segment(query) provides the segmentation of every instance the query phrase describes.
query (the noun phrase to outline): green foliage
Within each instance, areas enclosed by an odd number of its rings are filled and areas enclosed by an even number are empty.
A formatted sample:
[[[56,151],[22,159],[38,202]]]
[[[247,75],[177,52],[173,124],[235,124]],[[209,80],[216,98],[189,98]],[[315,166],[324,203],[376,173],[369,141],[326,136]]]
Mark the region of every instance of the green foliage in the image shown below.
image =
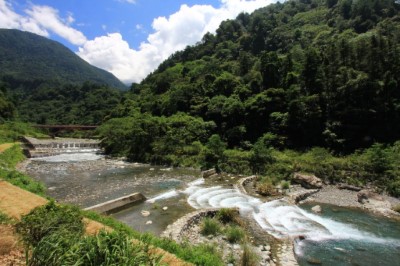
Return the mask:
[[[169,239],[163,238],[158,238],[150,234],[141,234],[131,228],[125,224],[110,217],[100,215],[94,212],[88,211],[83,211],[85,217],[86,217],[102,223],[125,235],[138,239],[144,243],[161,248],[171,253],[184,260],[195,264],[196,265],[207,265],[212,266],[217,265],[224,265],[221,258],[219,254],[213,246],[205,245],[198,245],[194,246],[189,243],[179,244]]]
[[[281,184],[281,188],[284,189],[289,189],[290,187],[290,182],[288,181],[282,181]]]
[[[22,237],[25,244],[29,246],[35,246],[47,236],[54,234],[63,234],[64,231],[70,234],[82,235],[84,231],[84,224],[82,218],[83,218],[78,207],[76,207],[65,205],[57,205],[54,201],[50,201],[48,204],[35,208],[27,215],[23,216],[20,222],[16,226],[16,230]]]
[[[25,159],[25,157],[22,152],[21,148],[19,145],[15,144],[10,148],[1,153],[0,154],[0,167],[5,168],[9,168],[11,169],[16,167],[17,163]]]
[[[0,224],[10,224],[14,222],[14,220],[2,212],[0,210]]]
[[[217,219],[224,224],[226,224],[235,221],[235,220],[238,215],[238,214],[237,210],[230,208],[222,208],[217,212],[216,217]]]
[[[39,130],[34,128],[30,125],[26,123],[19,122],[13,121],[9,121],[1,123],[0,124],[0,144],[2,143],[11,142],[15,142],[19,140],[21,136],[28,136],[40,138],[40,137],[44,137],[48,136],[46,135]]]
[[[242,228],[233,225],[229,226],[224,230],[224,234],[226,235],[227,239],[230,243],[237,243],[242,241],[245,237],[245,233]]]
[[[37,181],[30,177],[15,170],[3,169],[0,168],[0,177],[4,180],[14,185],[31,192],[38,195],[42,196],[46,196],[46,191],[45,187],[41,182]]]
[[[5,76],[9,79],[19,80],[21,82],[28,82],[59,81],[63,83],[83,83],[87,81],[95,82],[98,84],[108,84],[111,86],[122,89],[127,89],[121,82],[110,73],[89,64],[83,60],[73,52],[61,44],[38,35],[32,33],[9,29],[0,29],[0,57],[3,59],[0,63],[0,69],[2,69],[1,77]]]
[[[263,178],[260,183],[259,181],[256,186],[256,190],[260,195],[267,196],[273,196],[277,194],[276,188],[275,187],[271,179],[269,178]]]
[[[84,236],[84,226],[82,213],[79,208],[65,205],[57,205],[52,201],[46,205],[36,208],[28,214],[22,217],[21,221],[16,224],[16,230],[21,236],[28,250],[27,265],[37,266],[42,265],[153,265],[159,265],[160,257],[149,253],[148,245],[138,242],[134,244],[131,238],[126,234],[119,232],[113,232],[111,233],[103,231],[94,236]]]
[[[212,235],[216,235],[220,233],[222,228],[220,223],[218,220],[211,218],[207,217],[202,221],[201,228],[201,234],[207,236]]]

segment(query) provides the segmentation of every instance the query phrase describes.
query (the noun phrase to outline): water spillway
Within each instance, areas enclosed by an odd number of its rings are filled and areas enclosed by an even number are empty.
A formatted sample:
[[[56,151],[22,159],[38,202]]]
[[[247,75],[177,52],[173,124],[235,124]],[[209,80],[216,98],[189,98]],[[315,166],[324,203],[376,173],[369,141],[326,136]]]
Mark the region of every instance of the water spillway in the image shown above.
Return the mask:
[[[57,155],[65,153],[82,153],[95,152],[100,150],[100,140],[88,139],[62,138],[46,139],[38,139],[30,137],[23,137],[22,142],[23,140],[24,146],[24,151],[27,157],[32,158],[51,156]]]

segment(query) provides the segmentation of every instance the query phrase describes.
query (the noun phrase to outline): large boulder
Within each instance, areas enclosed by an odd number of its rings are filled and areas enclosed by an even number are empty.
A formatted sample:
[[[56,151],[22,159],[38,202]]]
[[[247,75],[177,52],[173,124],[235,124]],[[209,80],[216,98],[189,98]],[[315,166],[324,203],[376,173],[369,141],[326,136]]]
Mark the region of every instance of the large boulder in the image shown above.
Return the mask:
[[[322,188],[323,186],[322,180],[314,175],[308,175],[299,173],[295,173],[292,180],[305,188],[310,189],[315,189]]]

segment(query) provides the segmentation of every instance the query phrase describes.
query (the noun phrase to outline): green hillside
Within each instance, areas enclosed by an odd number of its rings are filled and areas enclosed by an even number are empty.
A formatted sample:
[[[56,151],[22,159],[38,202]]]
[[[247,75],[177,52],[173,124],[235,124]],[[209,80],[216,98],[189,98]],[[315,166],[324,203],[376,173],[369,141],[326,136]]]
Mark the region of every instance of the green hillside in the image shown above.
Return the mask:
[[[112,118],[99,128],[107,153],[129,156],[130,160],[176,165],[212,167],[230,172],[263,174],[266,182],[288,179],[296,171],[315,173],[328,181],[361,184],[372,182],[394,194],[400,195],[400,169],[396,162],[400,156],[400,111],[400,5],[393,0],[291,0],[262,8],[251,14],[240,14],[236,19],[222,22],[215,34],[206,34],[199,43],[174,54],[140,84],[133,84],[125,100],[113,111]]]
[[[219,134],[229,147],[246,147],[246,142],[253,143],[265,134],[270,133],[276,135],[276,143],[284,147],[305,148],[318,145],[340,151],[351,151],[357,148],[367,147],[375,142],[390,142],[400,138],[400,14],[400,5],[391,0],[368,0],[364,1],[340,0],[292,0],[282,4],[278,3],[259,10],[251,14],[240,14],[236,19],[223,22],[215,35],[206,34],[200,43],[175,54],[160,65],[158,69],[140,84],[134,86],[131,97],[142,112],[148,112],[156,116],[169,116],[180,112],[209,121],[215,121],[216,127],[213,133]]]
[[[113,87],[125,90],[126,86],[114,76],[108,72],[93,66],[83,60],[70,50],[61,44],[56,42],[32,33],[9,29],[0,29],[0,79],[23,81],[33,81],[33,80],[64,83],[72,83],[81,84],[87,81],[100,84],[106,84]]]

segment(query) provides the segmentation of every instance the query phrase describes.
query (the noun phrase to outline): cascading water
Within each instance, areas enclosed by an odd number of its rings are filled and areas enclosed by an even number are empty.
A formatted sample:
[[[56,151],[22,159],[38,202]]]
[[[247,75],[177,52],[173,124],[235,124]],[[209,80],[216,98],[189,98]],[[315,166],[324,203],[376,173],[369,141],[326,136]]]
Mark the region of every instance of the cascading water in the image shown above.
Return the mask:
[[[329,250],[340,251],[346,250],[341,245],[345,246],[347,252],[351,252],[352,248],[356,250],[367,250],[364,246],[370,247],[378,246],[385,249],[389,253],[400,249],[399,229],[394,238],[387,235],[382,235],[369,231],[368,232],[358,228],[356,224],[339,222],[333,219],[314,214],[295,205],[290,204],[284,200],[276,200],[264,203],[259,199],[243,194],[238,190],[220,186],[206,187],[202,187],[200,182],[193,183],[184,191],[188,196],[187,202],[194,208],[198,209],[211,207],[216,208],[234,207],[238,208],[242,214],[251,215],[263,229],[277,238],[293,238],[297,236],[304,236],[307,241],[300,241],[297,245],[295,251],[300,258],[311,243],[317,247],[327,245]],[[327,265],[349,265],[354,264],[353,262],[337,259],[326,258]],[[383,258],[380,265],[400,265],[400,261],[387,261]],[[302,265],[308,265],[307,261],[299,259]],[[364,262],[359,265],[375,265]],[[348,247],[348,241],[352,241],[352,246]],[[399,259],[397,254],[393,259]],[[327,243],[333,244],[330,247]]]

